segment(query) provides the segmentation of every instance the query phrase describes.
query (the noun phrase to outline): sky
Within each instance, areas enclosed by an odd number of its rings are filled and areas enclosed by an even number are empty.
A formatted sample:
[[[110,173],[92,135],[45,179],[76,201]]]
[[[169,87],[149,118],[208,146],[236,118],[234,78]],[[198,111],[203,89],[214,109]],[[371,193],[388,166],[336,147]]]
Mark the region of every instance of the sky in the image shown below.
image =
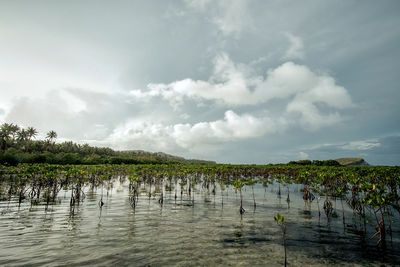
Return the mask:
[[[360,156],[373,165],[400,165],[400,78],[400,2],[396,0],[335,1],[307,0],[303,1],[271,0],[195,0],[101,1],[97,0],[47,1],[0,0],[0,123],[9,122],[25,127],[34,126],[43,136],[50,130],[56,130],[59,141],[70,140],[97,146],[107,146],[120,150],[138,149],[155,152],[159,151],[188,158],[213,160],[222,163],[277,163],[303,159],[318,160]]]

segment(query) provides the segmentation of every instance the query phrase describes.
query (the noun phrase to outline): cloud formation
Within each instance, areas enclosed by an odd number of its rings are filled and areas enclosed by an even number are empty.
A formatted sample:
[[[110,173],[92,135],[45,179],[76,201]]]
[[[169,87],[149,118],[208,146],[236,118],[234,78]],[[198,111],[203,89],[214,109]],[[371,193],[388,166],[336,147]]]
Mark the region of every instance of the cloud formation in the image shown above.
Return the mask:
[[[254,72],[249,65],[241,64],[235,64],[226,53],[221,53],[215,58],[213,75],[206,81],[202,80],[185,79],[167,84],[149,84],[146,91],[138,90],[133,90],[129,93],[135,98],[146,100],[155,97],[161,97],[168,101],[176,110],[187,99],[214,101],[218,104],[229,107],[250,106],[258,106],[274,100],[286,100],[286,108],[281,112],[283,117],[296,117],[304,127],[313,130],[326,126],[332,125],[340,121],[341,117],[337,110],[354,107],[349,94],[345,88],[336,84],[334,78],[326,74],[311,71],[307,66],[299,65],[289,61],[273,69],[268,70],[265,76],[251,74]],[[321,110],[320,105],[336,110],[324,114]]]
[[[273,133],[279,131],[284,125],[285,121],[275,120],[266,117],[262,118],[258,118],[248,114],[244,114],[240,115],[231,110],[225,112],[223,119],[209,122],[200,122],[193,124],[188,123],[184,124],[165,125],[161,123],[155,123],[132,120],[117,127],[109,137],[103,142],[113,144],[119,144],[125,147],[133,144],[137,147],[155,150],[189,150],[200,145],[202,146],[212,144],[216,144],[231,141],[235,141],[260,137],[268,133]]]
[[[274,99],[285,99],[294,97],[295,103],[323,103],[331,107],[338,108],[347,108],[352,106],[351,98],[347,91],[344,87],[336,85],[334,78],[326,74],[320,74],[312,71],[306,66],[297,64],[290,61],[283,64],[274,69],[268,70],[265,76],[250,75],[252,70],[249,65],[241,64],[235,64],[226,53],[221,53],[215,58],[214,65],[214,73],[207,81],[199,80],[185,79],[167,84],[148,84],[148,91],[132,90],[131,94],[137,97],[142,98],[156,96],[161,96],[167,100],[178,104],[182,102],[184,97],[211,100],[215,100],[228,106],[254,105],[264,103]]]

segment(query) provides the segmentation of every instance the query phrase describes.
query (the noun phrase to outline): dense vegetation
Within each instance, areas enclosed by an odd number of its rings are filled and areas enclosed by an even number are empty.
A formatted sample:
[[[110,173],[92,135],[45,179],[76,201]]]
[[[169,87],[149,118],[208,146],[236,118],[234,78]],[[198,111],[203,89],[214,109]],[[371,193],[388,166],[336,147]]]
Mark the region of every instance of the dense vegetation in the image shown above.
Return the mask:
[[[94,147],[84,143],[83,145],[68,141],[60,143],[56,143],[57,135],[56,131],[49,131],[46,136],[46,140],[34,140],[38,133],[34,127],[22,128],[15,124],[4,123],[0,127],[0,164],[16,166],[19,163],[38,163],[61,164],[83,164],[87,165],[100,164],[158,164],[187,162],[196,163],[213,163],[208,161],[194,160],[189,160],[159,152],[157,153],[152,153],[139,150],[131,151],[115,151],[109,148],[103,147]]]
[[[377,245],[386,246],[387,235],[392,236],[391,224],[394,214],[400,214],[400,167],[333,167],[306,165],[238,165],[205,164],[117,165],[60,165],[38,164],[22,164],[15,167],[0,166],[0,199],[6,200],[16,196],[20,203],[29,198],[33,204],[42,201],[49,203],[55,200],[58,193],[61,189],[71,190],[71,207],[77,205],[84,197],[84,187],[88,185],[92,188],[111,183],[114,178],[123,179],[129,179],[130,199],[133,209],[137,205],[143,186],[150,185],[149,196],[156,194],[161,205],[163,201],[163,192],[175,190],[175,195],[184,193],[189,196],[194,193],[193,188],[198,185],[211,190],[215,194],[215,187],[220,185],[222,193],[223,188],[231,186],[242,195],[241,189],[244,185],[251,186],[255,183],[261,183],[266,187],[273,182],[277,182],[283,186],[294,183],[303,185],[303,198],[305,202],[317,201],[318,209],[321,201],[322,209],[327,217],[338,216],[332,200],[340,199],[343,207],[343,201],[353,210],[355,215],[365,219],[366,214],[372,215],[376,220],[376,232],[373,237],[377,237]],[[239,213],[245,215],[245,211],[240,201]],[[287,201],[290,201],[289,190],[287,190]],[[159,190],[152,191],[152,185]],[[343,211],[343,225],[346,227]],[[254,210],[257,202],[254,198]],[[277,194],[281,195],[280,186]]]

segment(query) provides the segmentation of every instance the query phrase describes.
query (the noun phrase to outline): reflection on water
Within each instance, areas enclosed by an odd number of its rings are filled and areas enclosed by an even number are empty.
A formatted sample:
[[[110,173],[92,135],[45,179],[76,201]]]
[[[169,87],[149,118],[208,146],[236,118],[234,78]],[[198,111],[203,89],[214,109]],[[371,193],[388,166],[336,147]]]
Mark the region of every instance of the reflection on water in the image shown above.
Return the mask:
[[[393,241],[388,240],[388,247],[386,251],[381,251],[370,238],[374,232],[374,218],[368,213],[365,221],[351,211],[344,202],[344,211],[340,200],[332,200],[334,211],[331,217],[327,218],[322,208],[322,201],[309,203],[303,201],[300,185],[290,185],[289,200],[287,187],[272,184],[268,189],[259,184],[254,185],[254,199],[251,185],[243,188],[243,205],[246,211],[242,217],[239,212],[240,198],[232,187],[201,188],[201,184],[191,188],[190,196],[187,190],[181,190],[179,184],[165,186],[153,185],[149,195],[149,185],[141,185],[139,198],[134,209],[130,198],[128,182],[115,181],[111,187],[84,188],[85,199],[71,210],[70,203],[71,191],[61,191],[53,203],[40,202],[34,205],[26,199],[19,208],[18,198],[4,199],[0,201],[0,238],[1,242],[0,265],[101,265],[105,266],[116,265],[146,266],[151,265],[173,265],[184,266],[193,265],[222,266],[237,265],[259,265],[278,266],[283,265],[284,258],[281,233],[273,218],[278,212],[287,217],[287,248],[289,265],[341,266],[345,265],[358,266],[387,264],[392,265],[400,264],[400,239],[399,218],[397,213],[392,223]],[[281,195],[276,195],[280,187]]]

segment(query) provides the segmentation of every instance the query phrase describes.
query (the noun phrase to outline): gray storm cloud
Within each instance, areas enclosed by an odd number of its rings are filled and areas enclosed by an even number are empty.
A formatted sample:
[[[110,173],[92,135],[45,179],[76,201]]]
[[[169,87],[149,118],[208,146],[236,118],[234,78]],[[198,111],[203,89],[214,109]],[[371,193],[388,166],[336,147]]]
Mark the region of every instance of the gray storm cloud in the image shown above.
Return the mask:
[[[61,139],[107,146],[120,149],[140,149],[166,152],[187,157],[209,158],[221,162],[250,163],[283,162],[301,158],[320,159],[345,156],[364,155],[371,164],[399,164],[400,154],[396,149],[400,132],[398,76],[400,57],[398,46],[400,39],[400,2],[390,0],[380,3],[368,0],[363,5],[350,1],[339,4],[335,2],[261,1],[195,0],[173,1],[96,1],[62,2],[61,1],[0,1],[0,122],[11,122],[26,126],[34,126],[42,133],[48,130],[56,130]]]

